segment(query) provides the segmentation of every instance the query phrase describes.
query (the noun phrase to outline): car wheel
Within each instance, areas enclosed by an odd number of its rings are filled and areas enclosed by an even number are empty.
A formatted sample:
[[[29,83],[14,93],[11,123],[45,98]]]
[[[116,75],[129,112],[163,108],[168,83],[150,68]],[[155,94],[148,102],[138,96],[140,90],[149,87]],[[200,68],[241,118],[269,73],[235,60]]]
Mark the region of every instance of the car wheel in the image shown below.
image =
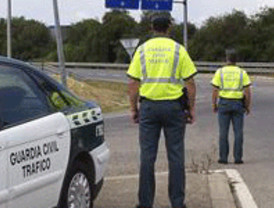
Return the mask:
[[[94,185],[93,181],[94,181],[92,172],[89,168],[88,163],[84,163],[80,161],[77,161],[77,162],[73,164],[65,180],[65,182],[62,190],[61,197],[59,205],[60,208],[92,208],[93,206],[93,189]]]

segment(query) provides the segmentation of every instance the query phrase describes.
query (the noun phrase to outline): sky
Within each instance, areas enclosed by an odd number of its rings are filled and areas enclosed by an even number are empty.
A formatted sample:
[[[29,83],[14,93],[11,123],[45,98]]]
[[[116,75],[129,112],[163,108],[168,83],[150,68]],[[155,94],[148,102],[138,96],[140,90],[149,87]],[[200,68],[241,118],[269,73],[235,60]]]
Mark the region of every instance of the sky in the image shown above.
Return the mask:
[[[188,0],[189,21],[199,26],[201,26],[205,20],[212,16],[217,16],[232,12],[234,9],[243,11],[248,15],[252,15],[258,12],[265,7],[274,7],[274,0]],[[88,18],[93,18],[100,21],[105,13],[110,10],[105,8],[105,0],[58,0],[59,8],[60,21],[62,25],[69,25]],[[17,17],[22,16],[28,19],[33,19],[38,20],[44,23],[48,26],[54,24],[52,0],[12,0],[12,15]],[[171,13],[177,23],[182,22],[183,20],[183,4],[174,4],[172,13]],[[6,18],[7,14],[7,0],[0,0],[0,18]],[[141,11],[130,11],[130,15],[134,17],[139,22]]]

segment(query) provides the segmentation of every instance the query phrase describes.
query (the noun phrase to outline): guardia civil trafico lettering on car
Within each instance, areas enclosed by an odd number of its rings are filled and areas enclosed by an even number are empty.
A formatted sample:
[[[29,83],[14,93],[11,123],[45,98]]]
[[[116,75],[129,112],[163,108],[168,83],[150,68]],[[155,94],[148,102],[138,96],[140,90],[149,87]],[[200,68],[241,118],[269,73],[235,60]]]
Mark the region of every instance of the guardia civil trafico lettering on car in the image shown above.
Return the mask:
[[[7,208],[78,208],[83,207],[92,208],[94,200],[102,187],[104,174],[109,157],[109,150],[104,140],[104,126],[101,108],[93,102],[87,102],[80,99],[44,73],[30,65],[16,60],[0,57],[0,208]]]

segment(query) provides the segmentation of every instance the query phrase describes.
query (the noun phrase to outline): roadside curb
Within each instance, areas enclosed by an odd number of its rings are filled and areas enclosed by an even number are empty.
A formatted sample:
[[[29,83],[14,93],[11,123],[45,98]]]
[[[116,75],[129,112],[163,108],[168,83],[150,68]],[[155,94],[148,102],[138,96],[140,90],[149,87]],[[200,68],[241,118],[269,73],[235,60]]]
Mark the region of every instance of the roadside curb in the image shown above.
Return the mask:
[[[224,195],[227,194],[227,200],[230,202],[231,200],[231,196],[233,196],[234,200],[234,205],[230,208],[234,207],[241,208],[258,208],[257,204],[255,203],[254,199],[245,183],[240,174],[236,169],[220,169],[222,170],[218,170],[212,171],[213,175],[217,174],[221,174],[226,176],[226,179],[222,178],[221,177],[217,175],[217,179],[210,179],[210,176],[209,179],[210,195],[211,195],[213,206],[213,208],[221,207],[223,208],[227,207],[226,202],[223,202],[224,198],[223,195]],[[224,204],[221,206],[214,206],[214,204],[216,204],[220,202],[218,196],[220,196],[222,200],[221,200]],[[221,187],[222,191],[225,191],[221,194],[219,193],[214,193],[221,190],[220,189],[214,190],[215,186],[217,186]],[[227,193],[227,187],[231,191],[228,195]],[[220,184],[213,184],[217,182]],[[213,182],[212,184],[210,183]]]
[[[212,172],[212,173],[208,175],[208,179],[211,202],[212,202],[212,208],[236,208],[235,201],[230,188],[228,179],[226,173],[222,171],[218,171],[216,172]]]
[[[232,186],[232,190],[235,197],[235,199],[240,208],[258,208],[257,204],[255,203],[254,199],[249,190],[243,179],[238,171],[234,169],[226,169],[225,171],[229,180],[229,181]]]

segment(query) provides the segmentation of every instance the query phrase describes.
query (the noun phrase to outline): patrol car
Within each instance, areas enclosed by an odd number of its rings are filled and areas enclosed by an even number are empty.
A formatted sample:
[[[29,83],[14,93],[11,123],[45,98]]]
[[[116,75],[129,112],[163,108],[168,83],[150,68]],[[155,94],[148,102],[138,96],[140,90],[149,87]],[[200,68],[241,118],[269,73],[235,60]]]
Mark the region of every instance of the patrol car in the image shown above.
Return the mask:
[[[91,208],[94,200],[102,186],[104,173],[109,156],[109,150],[104,140],[104,127],[102,113],[100,107],[92,102],[84,102],[44,73],[25,63],[16,60],[0,57],[0,208],[50,208],[54,207],[63,208]]]

